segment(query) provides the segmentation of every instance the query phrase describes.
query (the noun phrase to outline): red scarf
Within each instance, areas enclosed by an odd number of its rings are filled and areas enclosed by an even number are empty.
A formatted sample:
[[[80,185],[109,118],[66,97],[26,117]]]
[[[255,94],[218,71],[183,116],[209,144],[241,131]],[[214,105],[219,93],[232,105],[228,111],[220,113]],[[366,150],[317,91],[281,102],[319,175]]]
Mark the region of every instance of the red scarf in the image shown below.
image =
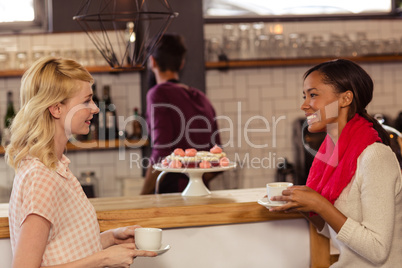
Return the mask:
[[[315,157],[310,170],[306,185],[319,193],[327,199],[333,204],[339,196],[344,188],[348,185],[355,173],[357,165],[357,159],[366,147],[376,142],[381,142],[377,132],[372,126],[372,124],[362,117],[357,114],[344,126],[338,141],[335,146],[328,134],[319,149]]]

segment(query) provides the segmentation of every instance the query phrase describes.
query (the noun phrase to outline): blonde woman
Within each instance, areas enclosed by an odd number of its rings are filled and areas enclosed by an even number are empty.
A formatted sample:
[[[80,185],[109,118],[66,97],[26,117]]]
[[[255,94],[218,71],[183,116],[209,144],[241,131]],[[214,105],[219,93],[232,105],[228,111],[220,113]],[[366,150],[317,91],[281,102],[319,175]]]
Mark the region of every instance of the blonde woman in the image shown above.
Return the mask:
[[[116,267],[129,267],[136,256],[156,256],[154,252],[136,250],[134,243],[134,226],[115,229],[100,233],[95,210],[84,193],[77,179],[68,168],[69,159],[63,154],[70,134],[88,134],[92,116],[100,111],[92,100],[92,87],[93,79],[83,66],[72,60],[50,57],[46,57],[35,62],[26,72],[22,78],[20,93],[21,99],[21,108],[14,119],[11,128],[11,142],[6,149],[6,159],[8,164],[15,169],[16,173],[9,205],[9,215],[10,235],[13,254],[13,267]]]

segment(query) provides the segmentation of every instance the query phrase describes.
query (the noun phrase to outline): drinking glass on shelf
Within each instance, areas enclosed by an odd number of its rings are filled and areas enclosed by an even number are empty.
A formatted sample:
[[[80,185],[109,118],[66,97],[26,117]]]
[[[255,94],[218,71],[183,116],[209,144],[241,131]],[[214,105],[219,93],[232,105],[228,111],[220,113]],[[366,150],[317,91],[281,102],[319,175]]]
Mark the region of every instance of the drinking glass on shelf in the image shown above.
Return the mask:
[[[88,66],[96,66],[97,64],[96,59],[98,51],[95,49],[89,49],[86,51],[88,63]]]
[[[265,24],[262,22],[257,22],[259,23],[254,23],[252,26],[254,33],[254,38],[255,38],[261,35],[265,35]]]
[[[60,57],[61,55],[60,51],[56,50],[49,51],[49,56],[56,57]]]
[[[300,41],[300,43],[303,47],[304,43],[308,42],[308,35],[305,33],[298,33],[298,36],[300,37],[298,37]]]
[[[220,39],[216,37],[213,37],[208,40],[207,41],[207,54],[206,52],[207,61],[215,62],[219,61],[219,55],[222,54],[222,48]]]
[[[16,56],[15,67],[17,69],[26,69],[28,66],[28,61],[29,61],[27,52],[17,52],[15,58]]]
[[[264,34],[265,35],[260,35],[258,36],[256,42],[255,40],[256,54],[257,54],[259,58],[267,58],[271,57],[271,51],[270,38],[269,36]]]
[[[223,51],[229,59],[233,59],[238,58],[238,39],[237,28],[232,24],[224,24],[223,27]]]
[[[250,28],[250,24],[239,24],[239,33],[238,46],[241,60],[242,59],[247,59],[251,58],[253,53],[251,45],[252,41],[251,42]]]
[[[342,56],[348,56],[348,57],[352,56],[353,57],[357,56],[357,50],[355,44],[355,43],[350,40],[346,40],[344,43],[344,55]]]
[[[87,66],[89,66],[88,55],[87,51],[85,50],[81,51],[77,51],[77,55],[78,61],[79,63],[86,67]]]
[[[265,36],[266,37],[265,29],[265,25],[263,22],[253,23],[252,28],[253,32],[251,37],[251,43],[252,53],[254,58],[259,58],[263,57],[260,53],[260,49],[261,41],[264,41]]]
[[[281,34],[275,34],[273,37],[273,54],[275,58],[286,58],[286,46],[284,38],[285,37]]]
[[[343,42],[342,38],[339,34],[335,33],[331,33],[329,36],[328,45],[328,56],[333,57],[339,57],[342,55],[343,51]]]
[[[322,35],[313,35],[312,38],[312,56],[315,57],[322,57],[322,55],[325,54],[321,51],[322,47],[321,43],[324,42],[324,39]]]
[[[232,36],[237,35],[236,28],[233,24],[224,24],[223,27],[223,37],[225,38],[229,36]]]
[[[355,51],[354,56],[364,56],[370,54],[370,43],[365,32],[359,32],[355,33],[355,42],[354,40]]]
[[[306,57],[306,55],[310,55],[311,53],[311,43],[308,39],[308,35],[305,33],[297,33],[299,42],[298,40],[299,46],[297,52],[297,57]]]
[[[386,40],[383,40],[384,44],[384,54],[393,55],[397,55],[398,53],[398,48],[399,44],[396,38],[390,38]]]
[[[34,62],[39,59],[45,55],[44,51],[33,51],[32,56],[32,62]]]
[[[366,32],[357,32],[356,35],[356,41],[367,40],[367,36]]]
[[[338,39],[331,39],[328,43],[328,56],[333,57],[340,57],[343,55],[344,51],[344,44],[342,40]]]
[[[301,49],[301,45],[299,35],[298,33],[290,33],[288,37],[289,41],[288,42],[287,50],[288,50],[287,54],[289,58],[297,58],[299,54],[299,50]]]
[[[322,35],[313,35],[312,38],[312,42],[315,44],[317,44],[323,41],[324,39]]]
[[[0,52],[0,70],[6,70],[10,69],[10,63],[9,54],[8,53],[4,51],[5,52]]]
[[[308,58],[313,57],[313,47],[312,42],[308,41],[306,41],[303,45],[301,51],[300,56],[304,58]]]
[[[370,54],[370,44],[369,40],[365,39],[367,40],[361,40],[358,42],[356,50],[358,51],[358,55],[364,56]]]
[[[65,50],[63,53],[63,57],[75,60],[79,60],[77,56],[77,51],[72,49],[70,50]]]
[[[326,41],[322,40],[322,41],[318,43],[318,56],[321,57],[328,57],[329,53],[328,48],[327,50],[328,46],[328,43]]]
[[[383,41],[384,40],[378,39],[376,39],[372,41],[372,44],[373,54],[382,55],[384,52],[384,45],[385,45]]]

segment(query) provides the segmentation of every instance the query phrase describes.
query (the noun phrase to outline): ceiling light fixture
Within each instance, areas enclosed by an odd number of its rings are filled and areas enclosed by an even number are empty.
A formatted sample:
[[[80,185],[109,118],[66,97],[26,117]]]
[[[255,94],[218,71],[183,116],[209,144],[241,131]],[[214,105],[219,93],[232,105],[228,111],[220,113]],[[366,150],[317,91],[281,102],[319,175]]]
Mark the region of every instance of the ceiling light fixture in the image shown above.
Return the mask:
[[[178,13],[174,12],[167,0],[84,0],[76,16],[73,17],[87,34],[93,43],[111,67],[117,69],[143,69],[146,62],[160,38],[164,34],[174,18],[178,17]]]

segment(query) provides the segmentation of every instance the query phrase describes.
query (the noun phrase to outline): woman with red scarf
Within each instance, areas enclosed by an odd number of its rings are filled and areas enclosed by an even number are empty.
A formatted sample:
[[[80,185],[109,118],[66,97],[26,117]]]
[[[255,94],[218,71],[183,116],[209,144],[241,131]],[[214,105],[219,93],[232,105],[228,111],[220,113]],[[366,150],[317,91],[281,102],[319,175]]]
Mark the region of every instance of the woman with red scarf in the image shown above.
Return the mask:
[[[301,107],[305,114],[310,132],[327,132],[326,137],[315,157],[305,186],[293,186],[284,191],[282,196],[272,197],[273,200],[288,201],[284,206],[271,208],[271,211],[299,211],[314,224],[321,233],[331,238],[340,252],[339,260],[330,267],[399,267],[402,262],[402,187],[401,170],[395,154],[389,146],[389,136],[379,123],[367,113],[366,108],[373,96],[373,82],[369,75],[358,65],[348,60],[336,60],[320,64],[305,72],[303,91],[304,102]]]

